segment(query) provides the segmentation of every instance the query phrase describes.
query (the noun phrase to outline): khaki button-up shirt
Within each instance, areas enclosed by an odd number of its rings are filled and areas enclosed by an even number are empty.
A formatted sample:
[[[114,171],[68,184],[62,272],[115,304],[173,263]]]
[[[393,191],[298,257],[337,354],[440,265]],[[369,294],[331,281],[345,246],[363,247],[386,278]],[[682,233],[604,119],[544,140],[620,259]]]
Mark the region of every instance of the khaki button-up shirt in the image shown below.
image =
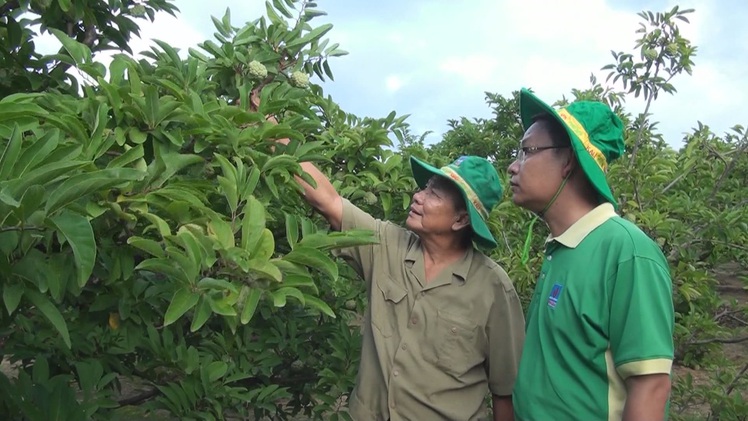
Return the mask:
[[[346,259],[365,281],[369,302],[362,325],[363,341],[361,359],[356,385],[349,403],[350,414],[357,421],[402,420],[475,420],[482,412],[487,392],[502,396],[511,396],[524,339],[524,318],[519,299],[509,278],[503,269],[480,252],[470,249],[461,261],[455,262],[430,282],[426,284],[422,248],[417,235],[394,224],[375,219],[344,199],[342,229],[364,229],[373,230],[380,244],[338,250],[338,255]]]

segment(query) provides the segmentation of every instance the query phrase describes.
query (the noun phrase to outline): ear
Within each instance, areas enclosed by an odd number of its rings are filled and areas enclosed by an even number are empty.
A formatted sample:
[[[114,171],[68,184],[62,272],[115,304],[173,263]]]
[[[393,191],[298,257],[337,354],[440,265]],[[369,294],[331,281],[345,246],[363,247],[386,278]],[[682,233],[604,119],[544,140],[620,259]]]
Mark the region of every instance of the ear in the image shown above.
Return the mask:
[[[564,178],[569,178],[579,164],[574,153],[570,151],[567,159],[562,169],[562,173]]]
[[[453,231],[457,232],[461,230],[470,225],[470,219],[467,211],[462,211],[458,213],[458,214],[452,226]]]

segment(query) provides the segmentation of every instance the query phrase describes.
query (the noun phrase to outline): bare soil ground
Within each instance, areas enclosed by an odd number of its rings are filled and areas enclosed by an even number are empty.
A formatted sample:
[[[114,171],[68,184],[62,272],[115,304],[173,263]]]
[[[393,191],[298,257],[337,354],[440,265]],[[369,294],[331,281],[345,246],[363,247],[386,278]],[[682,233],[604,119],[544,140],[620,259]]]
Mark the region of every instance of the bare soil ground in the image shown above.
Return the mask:
[[[748,290],[740,277],[748,276],[748,273],[742,271],[739,264],[728,264],[715,270],[715,276],[719,283],[717,289],[727,308],[734,303],[745,308],[748,304]],[[748,340],[736,343],[726,343],[721,345],[722,350],[731,368],[740,369],[748,363]],[[693,386],[707,385],[711,382],[711,378],[714,374],[714,368],[695,369],[676,365],[674,369],[674,380],[691,375],[693,379]],[[748,337],[748,314],[736,314],[722,319],[725,325],[735,328],[736,337]],[[694,420],[701,419],[706,419],[709,413],[709,407],[703,404],[693,407],[689,414]],[[736,390],[732,393],[740,393],[744,400],[748,400],[748,390]]]

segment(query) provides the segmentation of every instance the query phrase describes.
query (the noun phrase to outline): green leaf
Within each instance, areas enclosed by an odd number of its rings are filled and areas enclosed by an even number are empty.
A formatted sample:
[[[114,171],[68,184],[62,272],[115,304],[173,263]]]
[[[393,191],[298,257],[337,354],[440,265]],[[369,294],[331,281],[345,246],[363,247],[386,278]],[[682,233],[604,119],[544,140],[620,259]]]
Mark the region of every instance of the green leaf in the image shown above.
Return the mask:
[[[223,361],[215,361],[210,363],[207,368],[209,379],[212,382],[217,380],[223,377],[226,373],[228,369],[228,365]]]
[[[48,215],[71,202],[94,192],[113,187],[127,181],[135,181],[144,178],[145,172],[127,168],[109,168],[101,170],[78,174],[67,179],[55,190],[48,197],[45,210]]]
[[[144,157],[144,149],[142,145],[136,145],[134,148],[128,145],[123,146],[127,150],[119,156],[112,160],[107,166],[107,168],[114,168],[123,167],[139,159]]]
[[[73,39],[63,32],[55,28],[48,28],[49,31],[58,38],[58,40],[62,43],[63,47],[78,66],[82,65],[82,64],[91,62],[91,51],[87,46]],[[69,8],[70,0],[64,0],[59,2],[61,6],[65,3],[67,3]]]
[[[10,195],[14,197],[21,194],[30,186],[36,184],[43,185],[63,175],[71,172],[89,163],[88,162],[74,161],[66,162],[53,162],[41,166],[27,173],[22,177],[8,182],[8,190]]]
[[[301,37],[289,42],[286,46],[287,48],[291,49],[295,47],[310,43],[320,38],[325,34],[332,29],[333,25],[328,23],[314,29],[302,37]]]
[[[313,248],[301,246],[297,246],[289,253],[284,256],[283,259],[294,263],[300,264],[319,270],[328,275],[334,280],[336,280],[338,276],[338,266],[331,258],[322,252]]]
[[[234,293],[238,293],[239,292],[236,286],[229,282],[223,279],[217,279],[206,277],[198,281],[197,287],[204,290],[209,290],[214,289],[222,291],[230,291]]]
[[[230,224],[222,219],[219,215],[213,215],[207,226],[209,235],[214,236],[218,241],[222,248],[227,250],[235,246],[234,234]]]
[[[303,305],[305,305],[305,298],[303,293],[297,289],[293,287],[282,287],[277,290],[270,292],[274,299],[274,304],[275,302],[276,296],[281,296],[285,297],[282,300],[285,306],[286,298],[290,296],[295,298]],[[275,307],[283,307],[277,305]]]
[[[204,296],[200,296],[200,299],[197,305],[193,319],[190,328],[190,332],[195,332],[201,328],[207,321],[212,313],[210,305]]]
[[[316,309],[333,318],[336,318],[336,316],[332,309],[323,301],[316,297],[310,295],[304,294],[305,301],[305,305]]]
[[[287,213],[285,215],[285,221],[286,235],[289,245],[293,248],[296,243],[298,242],[299,238],[299,233],[297,221],[295,216]]]
[[[59,0],[57,1],[60,7],[63,12],[67,12],[70,10],[72,3],[72,1],[70,0]]]
[[[190,283],[194,280],[189,279],[184,271],[177,269],[172,259],[164,258],[152,258],[143,261],[136,266],[135,269],[140,270],[149,271],[166,275],[166,276],[185,283]]]
[[[252,272],[264,278],[268,278],[277,282],[282,282],[282,274],[279,268],[273,264],[268,261],[264,260],[253,260],[248,261],[248,271]]]
[[[254,196],[250,196],[247,203],[244,208],[244,213],[242,223],[241,247],[250,252],[256,248],[257,244],[261,237],[266,225],[265,207]]]
[[[273,24],[282,25],[285,23],[281,17],[276,13],[269,1],[266,1],[266,12],[268,16],[268,17]]]
[[[251,289],[247,296],[241,313],[240,320],[241,324],[247,324],[252,318],[255,312],[263,293],[263,291],[259,289]]]
[[[284,168],[290,171],[296,169],[299,165],[296,158],[290,155],[277,155],[270,158],[263,166],[261,172],[265,173],[277,168]]]
[[[281,285],[291,287],[297,287],[295,288],[305,287],[310,289],[316,294],[318,294],[318,289],[314,281],[310,276],[306,275],[294,274],[290,274],[286,273]]]
[[[9,177],[18,159],[20,153],[22,142],[22,132],[18,124],[15,124],[9,141],[0,158],[0,181],[5,180]]]
[[[34,290],[28,289],[25,292],[27,297],[36,308],[48,319],[61,335],[66,345],[70,350],[71,347],[71,342],[67,325],[62,315],[47,297]]]
[[[56,149],[59,143],[60,131],[56,129],[47,129],[46,133],[42,136],[37,138],[30,146],[26,147],[13,168],[13,173],[16,178],[21,177],[41,163],[50,153]]]
[[[20,220],[26,220],[32,216],[39,208],[44,199],[46,191],[42,186],[36,185],[31,185],[26,191],[20,201],[19,209],[16,214]],[[0,191],[0,195],[2,195],[2,191]]]
[[[3,289],[3,299],[7,310],[9,315],[13,313],[18,306],[24,292],[24,288],[23,284],[6,284]]]
[[[274,238],[272,232],[266,228],[262,230],[260,238],[257,243],[255,248],[249,251],[250,255],[252,259],[264,260],[268,260],[273,254],[275,250],[275,243]]]
[[[92,227],[88,219],[81,215],[70,212],[64,212],[49,219],[51,222],[68,243],[73,251],[78,276],[77,281],[78,286],[82,287],[86,284],[92,273],[96,258],[96,244]]]
[[[144,213],[143,216],[151,222],[155,226],[162,238],[165,238],[171,236],[171,231],[169,226],[167,222],[157,215],[149,213]]]
[[[164,258],[165,254],[161,246],[161,244],[153,240],[139,237],[130,237],[127,241],[128,244],[133,246],[146,252],[153,256],[160,258]]]
[[[223,300],[213,300],[210,296],[206,296],[206,300],[208,301],[211,308],[214,313],[224,316],[237,316],[235,309]]]
[[[164,326],[167,326],[173,323],[177,320],[189,310],[196,305],[200,297],[200,295],[188,289],[184,288],[177,291],[174,295],[164,317]]]

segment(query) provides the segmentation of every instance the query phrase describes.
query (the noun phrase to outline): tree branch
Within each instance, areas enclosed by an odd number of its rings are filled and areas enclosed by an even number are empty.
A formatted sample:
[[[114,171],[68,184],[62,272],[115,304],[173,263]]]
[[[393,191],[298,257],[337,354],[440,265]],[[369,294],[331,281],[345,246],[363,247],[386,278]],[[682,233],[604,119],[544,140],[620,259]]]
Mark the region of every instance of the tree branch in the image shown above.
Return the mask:
[[[748,341],[748,335],[743,337],[731,338],[713,338],[689,342],[688,345],[702,345],[714,343],[729,344],[733,344]]]
[[[46,230],[47,229],[43,227],[29,226],[10,226],[8,227],[4,227],[0,228],[0,233],[15,231],[37,231],[41,232]]]
[[[738,374],[735,377],[726,390],[726,395],[731,395],[729,394],[733,391],[739,380],[748,370],[748,361],[742,368]]]
[[[728,174],[733,170],[736,162],[740,155],[748,149],[748,140],[747,140],[732,158],[728,164],[727,162],[725,169],[718,180],[713,189],[709,198],[709,201],[712,201],[721,187]]]
[[[159,394],[159,390],[154,388],[155,389],[148,390],[138,395],[137,395],[119,400],[118,403],[121,406],[138,405],[145,401],[150,399],[155,396]]]

